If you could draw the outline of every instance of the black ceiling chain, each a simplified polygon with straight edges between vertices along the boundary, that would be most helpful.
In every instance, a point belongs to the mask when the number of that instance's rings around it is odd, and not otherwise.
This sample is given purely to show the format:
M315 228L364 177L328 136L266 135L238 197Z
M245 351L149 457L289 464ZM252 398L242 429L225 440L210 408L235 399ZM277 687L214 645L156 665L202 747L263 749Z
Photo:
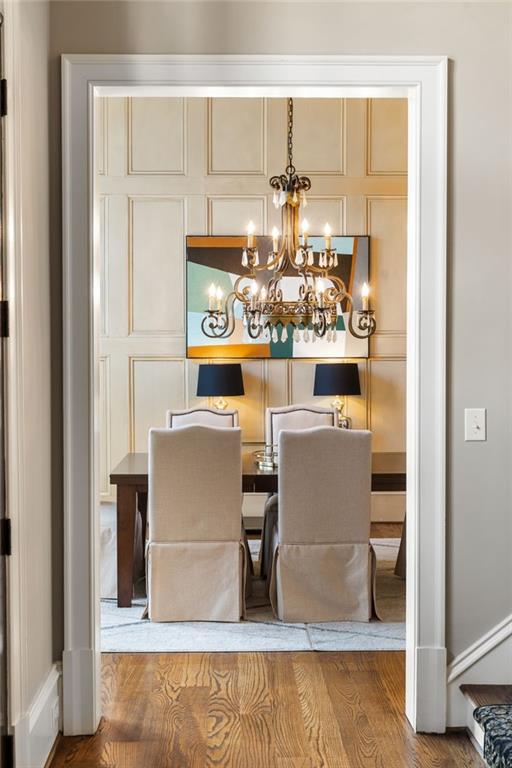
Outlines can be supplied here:
M289 97L288 102L288 166L286 171L289 175L293 175L296 169L293 164L293 99Z

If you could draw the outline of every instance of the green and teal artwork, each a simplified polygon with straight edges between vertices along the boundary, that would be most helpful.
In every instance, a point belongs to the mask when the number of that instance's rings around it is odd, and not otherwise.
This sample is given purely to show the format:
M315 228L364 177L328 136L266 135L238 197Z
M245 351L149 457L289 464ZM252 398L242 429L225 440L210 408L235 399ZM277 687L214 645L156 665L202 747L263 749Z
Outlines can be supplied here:
M347 330L348 308L342 304L337 323L336 342L317 338L314 344L303 341L294 341L291 333L284 341L280 338L276 341L250 338L244 325L242 305L237 301L233 302L234 324L233 333L227 337L212 339L203 333L202 324L206 311L216 299L210 295L212 284L221 296L226 297L231 293L236 280L248 270L242 266L241 255L246 242L245 236L187 236L187 291L187 358L221 358L226 359L255 358L288 359L369 357L369 339L357 339ZM340 276L353 298L355 310L361 309L361 291L364 283L369 283L370 238L366 236L332 236L332 246L338 254L338 266L332 269L333 274ZM301 279L291 270L282 277L281 284L284 298L296 298ZM272 249L272 239L268 237L258 237L258 249L262 255ZM324 248L324 236L310 236L309 241L316 253ZM271 273L263 270L261 277L262 286L271 277Z

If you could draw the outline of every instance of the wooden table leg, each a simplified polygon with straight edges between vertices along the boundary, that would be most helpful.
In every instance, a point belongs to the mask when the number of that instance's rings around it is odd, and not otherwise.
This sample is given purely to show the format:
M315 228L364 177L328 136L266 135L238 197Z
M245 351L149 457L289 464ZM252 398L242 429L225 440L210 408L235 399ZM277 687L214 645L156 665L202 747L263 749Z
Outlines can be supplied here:
M132 485L121 485L117 485L117 577L118 607L128 607L132 606L134 567L135 520L137 511L136 500L136 487Z
M144 567L144 574L145 572L145 560L146 542L147 520L147 501L148 495L146 491L138 491L137 496L137 502L138 510L141 516L142 530L142 560Z

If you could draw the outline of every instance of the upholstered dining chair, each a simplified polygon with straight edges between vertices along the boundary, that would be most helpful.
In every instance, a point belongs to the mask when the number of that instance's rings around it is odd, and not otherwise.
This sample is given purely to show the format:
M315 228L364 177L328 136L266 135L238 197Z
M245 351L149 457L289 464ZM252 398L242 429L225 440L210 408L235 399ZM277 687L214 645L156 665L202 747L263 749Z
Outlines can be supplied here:
M218 428L196 425L170 429L151 429L149 436L149 495L148 502L149 536L147 547L148 614L151 621L239 621L244 613L245 552L241 532L242 510L241 467L241 428Z
M332 427L321 427L298 431L281 430L279 437L279 486L277 513L272 525L270 594L273 610L281 620L290 622L355 621L368 621L374 612L374 587L375 559L370 539L371 457L371 433L367 431L337 429Z
M265 444L274 446L278 445L279 432L283 429L292 430L302 429L320 426L325 426L338 427L338 413L335 408L328 408L309 405L305 405L293 405L281 407L268 407L266 413L265 436Z
M168 410L166 414L166 427L171 428L185 426L191 424L200 424L205 426L220 427L237 427L239 424L238 410L221 410L204 407L182 410Z
M274 450L277 449L279 434L282 429L305 429L313 427L327 426L338 427L338 411L334 408L305 405L298 404L281 407L269 407L266 412L265 431L265 442L267 446L273 446ZM270 548L271 534L269 527L274 516L265 514L263 523L262 542L260 552L260 576L267 577L270 566L271 556ZM267 501L266 509L271 508L277 509L277 495Z

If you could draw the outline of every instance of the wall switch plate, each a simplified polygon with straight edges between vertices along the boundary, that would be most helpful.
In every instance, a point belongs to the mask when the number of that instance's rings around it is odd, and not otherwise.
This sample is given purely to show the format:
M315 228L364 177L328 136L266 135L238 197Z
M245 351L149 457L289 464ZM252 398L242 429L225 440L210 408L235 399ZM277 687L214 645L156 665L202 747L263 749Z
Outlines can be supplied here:
M486 408L467 408L465 411L465 441L486 441Z

